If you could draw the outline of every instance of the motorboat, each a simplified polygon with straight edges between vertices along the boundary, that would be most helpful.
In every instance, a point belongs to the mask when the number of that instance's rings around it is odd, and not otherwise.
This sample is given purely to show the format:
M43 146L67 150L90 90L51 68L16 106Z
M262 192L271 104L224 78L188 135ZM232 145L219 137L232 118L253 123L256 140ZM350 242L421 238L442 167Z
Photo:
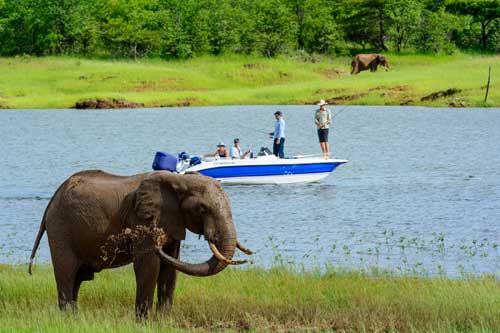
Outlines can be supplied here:
M220 158L201 158L197 156L190 156L184 152L176 156L162 152L157 152L153 164L153 170L167 170L182 174L192 171L214 178L224 184L284 184L317 182L325 178L340 165L349 161L335 158L324 159L321 155L307 155L279 158L272 154L268 148L263 147L257 156L242 159Z

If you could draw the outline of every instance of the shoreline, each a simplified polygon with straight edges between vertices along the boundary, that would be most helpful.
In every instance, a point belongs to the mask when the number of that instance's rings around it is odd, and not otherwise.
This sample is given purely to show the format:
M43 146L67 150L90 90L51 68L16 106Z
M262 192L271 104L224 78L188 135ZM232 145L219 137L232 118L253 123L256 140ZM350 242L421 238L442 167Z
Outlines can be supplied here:
M5 78L0 84L0 109L60 109L75 108L77 103L88 100L96 101L104 99L121 101L121 105L137 105L144 108L163 107L241 105L311 105L323 98L333 105L454 107L459 108L500 107L500 90L496 88L497 75L500 71L500 56L485 56L461 54L449 56L403 55L388 54L391 70L386 72L381 68L376 72L364 71L357 75L350 75L349 58L322 57L318 62L313 63L290 57L266 58L251 56L206 56L184 61L141 60L136 62L120 60L99 60L65 57L52 57L38 58L30 57L0 58L0 76ZM487 69L491 63L492 73L488 102L484 103L487 79Z
M148 109L156 110L157 109L166 109L212 108L221 107L225 108L250 106L249 107L261 106L265 107L269 106L284 107L310 106L314 107L314 104L290 104L286 105L280 104L246 104L240 105L236 104L234 105L203 105L181 106L162 106L148 107L146 106L138 108L114 108L92 109L64 108L52 108L48 109L40 108L29 108L25 109L21 108L16 109L12 108L0 108L0 113L4 111L48 111L46 110L55 111L68 111L72 110L87 111L103 111L118 112L121 110ZM500 105L496 106L485 106L483 107L479 106L457 107L439 106L417 105L406 105L402 106L398 105L371 105L349 104L336 105L328 104L328 108L334 111L336 110L331 107L341 108L345 107L362 108L382 107L388 109L393 108L410 110L419 108L424 109L444 109L455 108L461 110L500 110Z

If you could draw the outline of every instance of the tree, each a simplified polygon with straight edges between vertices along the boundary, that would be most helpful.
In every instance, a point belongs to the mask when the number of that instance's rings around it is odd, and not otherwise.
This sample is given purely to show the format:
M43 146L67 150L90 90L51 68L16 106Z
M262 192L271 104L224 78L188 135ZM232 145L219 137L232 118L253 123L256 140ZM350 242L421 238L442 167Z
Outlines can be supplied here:
M243 27L239 24L241 12L230 0L211 0L209 8L207 8L209 39L212 54L219 54L228 51L235 52L240 49L239 37L241 30Z
M266 56L272 57L287 49L292 49L296 46L295 41L296 39L297 25L291 17L293 16L289 9L279 0L257 0L254 4L254 10L252 13L256 22L255 27L255 46L257 51Z
M101 10L101 27L103 41L108 49L113 53L122 56L129 56L135 59L159 50L160 40L160 34L159 32L162 28L162 23L158 16L164 12L160 11L156 1L140 0L108 0L106 7Z
M500 0L456 0L446 5L446 8L449 12L460 15L471 15L474 23L479 23L481 27L480 46L483 50L487 50L488 40L489 38L496 30L497 23L500 18Z
M452 32L457 29L456 18L442 9L436 12L425 10L422 11L422 18L416 34L415 45L416 50L422 52L426 53L430 52L435 53L443 51L447 53L453 52L454 46L451 41L452 37ZM432 26L432 30L428 28Z
M387 0L386 5L388 15L391 21L391 34L394 38L397 51L400 52L409 38L415 35L421 20L422 10L422 3L416 0Z
M297 28L297 45L299 49L304 49L308 52L313 52L326 53L333 52L337 41L342 40L342 34L338 25L333 18L332 12L334 8L331 0L287 0L286 2L291 11L295 14L295 20Z
M210 37L210 0L203 1L189 0L161 0L162 7L168 14L166 17L165 28L162 32L162 55L167 58L176 58L185 59L200 54L211 52Z
M360 45L364 48L370 43L380 50L387 51L387 46L385 45L386 37L386 27L390 19L387 14L386 5L386 0L343 0L341 4L343 12L341 16L342 23L347 39L352 41Z

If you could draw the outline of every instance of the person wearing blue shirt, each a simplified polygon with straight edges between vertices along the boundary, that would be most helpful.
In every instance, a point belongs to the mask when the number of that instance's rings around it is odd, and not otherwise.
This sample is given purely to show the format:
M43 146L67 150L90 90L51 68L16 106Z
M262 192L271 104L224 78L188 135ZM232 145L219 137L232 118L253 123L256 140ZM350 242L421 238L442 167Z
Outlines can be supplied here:
M268 134L273 139L273 154L280 158L284 158L284 154L285 132L285 121L281 111L275 111L274 115L276 119L275 127L275 131Z

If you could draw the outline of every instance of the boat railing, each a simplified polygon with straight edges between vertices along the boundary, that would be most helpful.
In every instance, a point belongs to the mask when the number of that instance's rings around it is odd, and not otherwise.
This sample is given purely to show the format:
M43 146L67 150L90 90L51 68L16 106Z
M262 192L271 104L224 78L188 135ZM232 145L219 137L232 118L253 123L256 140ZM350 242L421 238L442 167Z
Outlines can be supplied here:
M288 158L323 158L323 154L310 154L306 155L294 155Z

